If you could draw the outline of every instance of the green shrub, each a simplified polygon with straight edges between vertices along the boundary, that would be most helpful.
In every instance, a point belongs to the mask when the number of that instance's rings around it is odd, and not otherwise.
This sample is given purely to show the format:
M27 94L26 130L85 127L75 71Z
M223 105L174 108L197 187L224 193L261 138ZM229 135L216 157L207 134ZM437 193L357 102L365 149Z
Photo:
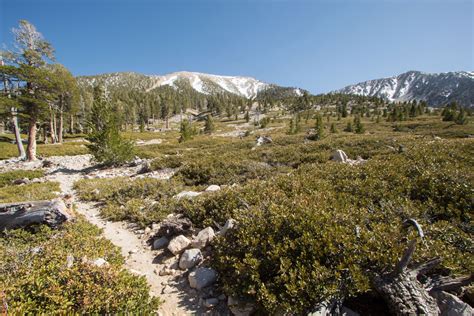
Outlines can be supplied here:
M147 178L130 181L130 178L123 177L123 178L81 180L75 183L75 188L82 199L90 201L104 201L105 205L101 209L101 215L110 220L117 221L127 220L138 224L143 227L154 222L159 222L168 214L173 212L173 206L175 201L172 197L182 190L182 185L176 181L170 180L162 180Z
M58 182L44 182L42 183L33 183L19 186L17 185L11 186L7 186L0 188L0 203L17 202L27 201L44 200L49 200L57 197L57 193L61 192Z
M175 168L179 168L182 164L184 159L180 156L174 155L167 155L154 159L151 163L151 169L153 170L157 170L161 169L170 168L174 169Z
M3 173L0 173L0 188L9 185L11 185L14 180L16 180L26 178L30 180L37 178L39 178L44 176L44 172L41 170L16 170L7 172Z
M149 314L156 310L159 304L159 299L149 297L149 288L144 277L137 277L122 269L123 260L118 249L100 235L99 229L80 218L76 223L68 223L58 230L52 230L45 226L35 233L19 230L8 231L0 240L0 287L5 294L11 315L20 314L106 314L126 313ZM84 259L91 260L102 257L109 262L109 267L97 267L81 260ZM73 256L75 262L71 268L66 266L67 256Z
M251 181L241 188L227 189L212 195L181 203L177 209L188 216L198 225L208 225L215 221L222 224L230 217L238 221L237 229L216 241L213 265L217 269L226 292L231 295L248 296L258 301L262 313L272 314L279 310L290 313L301 314L322 301L335 296L349 297L371 290L373 276L393 268L407 246L406 232L402 228L403 220L414 217L422 226L426 235L424 243L416 249L414 263L424 262L436 254L442 256L442 268L453 273L470 273L474 270L470 224L472 220L474 192L472 171L472 143L459 141L451 144L417 144L409 147L405 153L374 157L365 164L357 167L332 162L311 165L305 164L291 174L260 181Z

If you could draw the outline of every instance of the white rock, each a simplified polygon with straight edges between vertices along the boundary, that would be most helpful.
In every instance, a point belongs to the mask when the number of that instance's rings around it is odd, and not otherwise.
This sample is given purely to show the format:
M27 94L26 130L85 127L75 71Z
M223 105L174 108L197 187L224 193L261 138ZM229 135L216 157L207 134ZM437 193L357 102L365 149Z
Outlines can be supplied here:
M174 197L178 199L184 198L191 199L198 196L202 194L201 192L189 191L184 191L174 196Z
M155 250L161 249L166 247L169 243L169 242L168 238L167 238L163 236L163 237L156 239L153 242L153 246L151 247Z
M107 266L108 266L108 262L105 259L101 258L97 258L97 259L91 262L94 265L98 267Z
M437 291L431 294L437 301L438 305L440 308L441 312L440 316L470 316L474 315L474 309L469 305L465 303L456 296L446 292L442 291Z
M237 222L233 219L228 219L225 224L219 232L219 236L220 235L224 237L228 230L232 229L236 226Z
M210 268L201 267L199 268L189 274L188 279L191 288L194 288L198 290L202 290L201 289L211 285L217 280L217 272L214 270Z
M180 253L191 244L191 241L189 239L182 235L180 235L171 240L168 246L168 250L175 255L179 254Z
M211 185L207 187L205 191L208 192L212 192L219 191L221 189L220 186L216 185Z
M181 256L179 263L179 268L183 270L186 270L191 268L195 266L200 262L202 261L203 257L201 252L199 249L193 248L194 249L189 249L184 251L184 252Z
M68 255L67 257L67 261L66 264L67 268L71 268L73 266L74 262L74 257L72 255Z
M208 227L200 231L193 241L192 244L193 247L201 249L205 247L207 245L214 239L215 235L215 233L212 227Z
M337 150L332 154L332 158L331 159L338 162L343 162L343 163L347 162L348 158L347 154L343 151L341 150Z

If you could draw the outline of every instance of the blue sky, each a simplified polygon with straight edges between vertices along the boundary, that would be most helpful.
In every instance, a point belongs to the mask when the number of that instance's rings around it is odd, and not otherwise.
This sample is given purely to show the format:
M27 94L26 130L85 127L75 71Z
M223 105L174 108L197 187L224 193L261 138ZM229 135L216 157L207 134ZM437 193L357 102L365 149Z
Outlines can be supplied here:
M31 21L55 47L57 59L76 75L89 75L107 72L132 71L148 74L161 74L184 70L218 74L251 76L261 80L286 86L302 87L314 93L327 92L356 82L395 75L410 70L437 72L464 70L474 70L473 0L360 0L292 1L176 0L172 1L144 0L0 0L0 43L11 44L11 30L21 18Z

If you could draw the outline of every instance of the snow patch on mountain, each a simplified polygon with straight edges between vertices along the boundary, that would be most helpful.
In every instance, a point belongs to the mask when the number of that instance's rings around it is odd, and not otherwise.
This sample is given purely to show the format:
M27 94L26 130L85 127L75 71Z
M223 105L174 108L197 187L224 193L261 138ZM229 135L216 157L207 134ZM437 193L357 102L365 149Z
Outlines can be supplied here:
M239 95L248 98L253 98L261 91L270 86L270 85L250 77L226 76L213 75L193 72L179 72L170 74L162 76L151 76L155 83L146 91L150 91L161 86L168 85L172 87L177 88L176 82L179 80L183 80L188 82L194 90L204 94L211 94L213 89L213 85L215 85L224 91Z
M333 92L338 93L351 94L380 97L392 102L419 100L427 101L431 105L436 106L444 104L448 102L455 101L467 106L474 106L474 72L463 71L433 74L418 72L420 71L410 71L393 77L366 81L353 85L348 86Z

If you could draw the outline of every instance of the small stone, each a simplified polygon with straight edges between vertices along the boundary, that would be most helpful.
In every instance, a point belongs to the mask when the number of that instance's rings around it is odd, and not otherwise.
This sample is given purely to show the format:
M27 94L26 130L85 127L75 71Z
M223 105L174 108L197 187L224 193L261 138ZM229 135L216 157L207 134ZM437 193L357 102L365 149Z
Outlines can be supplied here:
M198 268L194 271L189 274L188 279L191 288L194 288L198 290L202 290L201 289L211 285L217 280L217 272L211 268L199 267L201 268Z
M183 235L180 235L171 240L168 246L168 250L175 255L179 254L191 244L191 241Z
M173 275L175 270L169 269L165 267L161 270L160 270L158 274L161 276L166 276Z
M189 191L184 191L174 196L178 200L182 198L191 199L200 195L201 195L201 192Z
M219 232L219 236L220 235L224 237L228 230L232 229L236 226L237 222L233 219L228 219L225 224Z
M173 292L173 289L169 286L168 285L164 287L162 291L162 294L169 294Z
M255 309L255 305L252 302L248 301L241 300L231 296L228 297L228 302L227 304L229 308L233 315L238 316L250 316Z
M153 249L156 250L165 248L169 243L169 242L168 238L164 237L160 237L162 238L155 239L153 242Z
M151 232L151 228L150 227L146 227L144 231L145 234L149 234Z
M67 257L66 264L67 268L71 268L73 266L74 262L74 257L72 255L68 255Z
M220 186L216 185L211 185L207 187L205 191L208 192L212 192L219 191L221 189Z
M29 184L31 181L27 178L20 178L22 179L17 179L13 181L13 184L16 185Z
M135 275L140 276L146 276L146 273L133 269L129 269L129 272Z
M191 268L195 266L200 262L202 261L203 257L201 251L198 249L195 248L191 249L185 250L180 259L179 264L179 268L183 270L186 270Z
M138 251L138 249L133 249L128 252L130 255L133 254L137 253Z
M464 302L456 296L447 292L441 291L434 291L431 295L435 298L440 309L441 313L440 315L445 316L449 316L453 315L460 316L469 316L474 315L474 309L469 305Z
M98 267L107 266L108 266L108 262L105 259L101 258L97 258L96 260L92 261L92 264Z
M192 243L193 247L201 249L203 248L207 245L214 239L215 235L214 231L212 227L207 227L199 232L197 236L195 238Z
M204 300L204 304L203 305L208 308L211 308L217 306L219 304L219 300L216 298L209 298Z

